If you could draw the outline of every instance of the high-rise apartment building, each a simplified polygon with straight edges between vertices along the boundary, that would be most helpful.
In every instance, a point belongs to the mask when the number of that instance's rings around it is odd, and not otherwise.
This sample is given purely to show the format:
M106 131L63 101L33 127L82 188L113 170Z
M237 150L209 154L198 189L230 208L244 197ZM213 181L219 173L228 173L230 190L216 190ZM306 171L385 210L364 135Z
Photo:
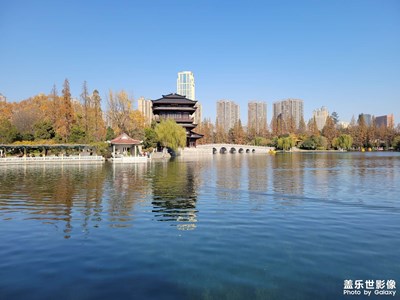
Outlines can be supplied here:
M178 72L177 85L177 94L184 96L189 99L194 100L196 100L195 91L195 81L193 72L189 71L181 71L183 72ZM195 124L199 124L201 122L202 118L202 107L201 105L198 101L196 104L196 111L193 116Z
M287 100L278 101L273 103L273 106L274 118L282 117L286 122L291 116L296 124L296 128L299 128L300 120L305 117L304 116L303 104L303 100L297 99L285 99Z
M152 101L143 97L140 97L138 100L138 110L142 113L145 118L147 124L150 125L152 121L153 117L152 105Z
M196 100L195 95L195 81L193 73L190 71L183 71L178 73L177 84L177 93L191 100Z
M324 106L319 109L314 110L313 113L313 118L315 118L318 130L322 130L325 125L327 119L329 115L329 112L326 107L325 108Z
M267 130L267 107L266 102L254 101L250 101L248 104L248 129L255 132L257 134L262 134L266 132Z
M379 116L375 118L376 126L379 127L394 127L394 115L392 114L388 114L390 115Z
M216 124L223 127L227 133L239 120L240 118L240 111L239 104L238 106L235 102L228 100L219 100L221 101L217 101L217 109Z
M358 120L360 120L362 116L363 117L365 125L367 126L371 126L372 124L372 115L370 114L366 114L363 113L359 114L359 116Z

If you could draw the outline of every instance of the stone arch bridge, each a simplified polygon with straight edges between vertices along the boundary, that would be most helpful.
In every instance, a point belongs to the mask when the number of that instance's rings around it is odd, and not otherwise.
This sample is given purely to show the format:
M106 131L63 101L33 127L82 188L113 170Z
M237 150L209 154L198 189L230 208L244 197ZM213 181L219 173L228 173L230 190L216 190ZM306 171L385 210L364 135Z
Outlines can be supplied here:
M199 145L195 148L202 151L200 152L206 152L216 154L220 154L233 153L231 154L240 153L238 154L245 153L252 153L265 154L269 152L270 150L274 150L274 147L256 146L249 145L231 144L208 144L204 145Z

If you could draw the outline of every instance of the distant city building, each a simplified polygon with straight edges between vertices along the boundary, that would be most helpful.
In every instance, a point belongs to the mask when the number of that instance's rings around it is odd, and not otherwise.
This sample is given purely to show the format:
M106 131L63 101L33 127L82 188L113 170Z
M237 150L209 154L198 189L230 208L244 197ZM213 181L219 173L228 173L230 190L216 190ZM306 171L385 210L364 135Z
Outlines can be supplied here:
M178 72L177 83L177 94L184 96L189 99L192 100L196 100L195 91L195 81L193 72L189 71L181 71L183 72ZM197 124L201 123L202 117L202 107L200 103L196 101L196 111L193 117L194 117L194 123Z
M372 124L372 115L370 114L365 114L361 113L359 116L359 121L362 116L364 119L364 121L367 126L371 126Z
M196 101L189 99L184 96L174 93L166 95L162 95L162 98L156 100L152 100L152 108L155 122L159 122L164 119L173 119L186 130L187 142L187 147L195 147L197 139L202 138L203 136L192 131L198 126L194 122L193 115L197 108L195 107Z
M329 116L329 112L324 106L319 109L314 110L313 113L313 117L315 118L318 129L318 130L322 130L325 125L327 117Z
M6 102L6 97L2 94L0 92L0 102Z
M297 99L285 99L287 100L278 101L273 103L273 108L274 118L276 118L280 117L284 120L287 121L290 117L293 118L294 122L295 122L296 128L299 128L300 120L305 118L304 117L303 100Z
M153 117L152 105L152 101L143 97L140 97L138 100L138 110L142 113L145 118L147 124L150 125L152 121Z
M266 132L267 128L267 107L266 102L252 101L251 100L248 104L248 130L254 130L256 134L261 134Z
M338 128L340 128L345 129L349 127L350 123L349 122L341 121L337 123Z
M233 128L235 124L235 123L239 121L240 117L240 111L239 104L238 106L235 102L228 100L219 100L221 101L217 101L217 109L216 124L223 127L227 133L231 128Z
M183 71L178 73L177 84L177 93L191 100L196 100L195 95L195 81L193 73L190 71Z
M379 116L375 118L375 122L377 127L383 127L381 126L388 127L394 127L394 115L392 114L388 114L390 115Z

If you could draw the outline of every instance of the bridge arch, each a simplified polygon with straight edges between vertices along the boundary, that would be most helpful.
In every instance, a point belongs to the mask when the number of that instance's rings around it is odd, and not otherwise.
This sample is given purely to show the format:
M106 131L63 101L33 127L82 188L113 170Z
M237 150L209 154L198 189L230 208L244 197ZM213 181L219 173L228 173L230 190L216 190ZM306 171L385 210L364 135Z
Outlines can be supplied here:
M218 151L222 154L224 154L228 151L227 150L225 147L221 147L220 151Z
M246 149L246 153L250 153L250 149Z
M231 152L232 154L236 153L236 148L232 147L230 150L230 154Z
M240 148L238 152L241 153L243 153L244 152L243 148Z

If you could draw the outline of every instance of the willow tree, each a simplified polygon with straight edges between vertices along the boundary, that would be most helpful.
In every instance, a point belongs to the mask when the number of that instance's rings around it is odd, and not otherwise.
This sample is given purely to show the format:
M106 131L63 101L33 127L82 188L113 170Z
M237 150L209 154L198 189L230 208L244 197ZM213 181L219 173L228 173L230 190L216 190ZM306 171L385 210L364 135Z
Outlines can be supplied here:
M180 147L186 147L186 131L183 127L179 125L172 119L161 120L161 122L155 126L155 131L159 142L162 146L167 147L175 151Z
M332 145L336 148L340 149L349 150L351 149L353 143L353 139L350 135L344 134L343 134L338 137L333 139Z

